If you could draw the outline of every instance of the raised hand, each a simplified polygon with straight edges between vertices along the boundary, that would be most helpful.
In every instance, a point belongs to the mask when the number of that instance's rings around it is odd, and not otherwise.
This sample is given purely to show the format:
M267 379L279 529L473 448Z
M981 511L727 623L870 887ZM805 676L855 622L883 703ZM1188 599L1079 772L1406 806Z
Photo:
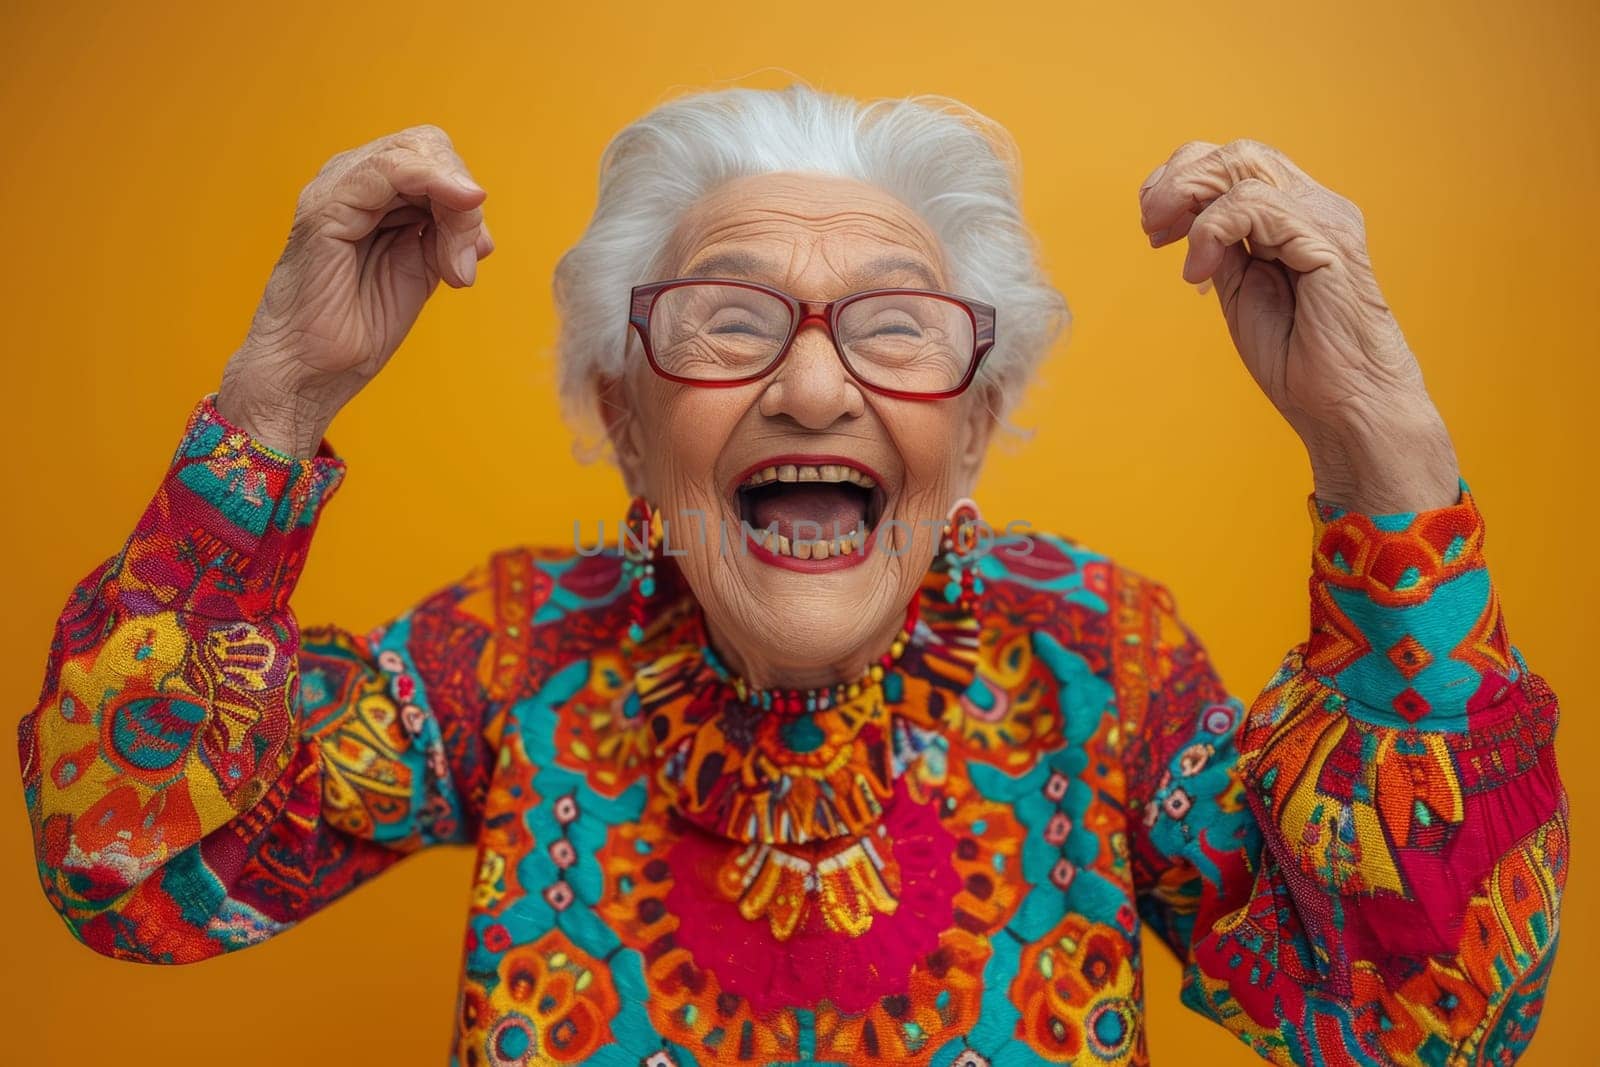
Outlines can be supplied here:
M335 414L382 369L403 340L441 279L457 289L474 284L478 261L494 250L481 207L486 197L440 128L423 124L397 132L332 157L301 192L285 250L273 270L245 340L226 366L216 402L219 413L274 449L298 456L313 455Z
M1222 146L1197 140L1181 146L1147 178L1139 193L1142 226L1154 248L1188 237L1183 277L1202 289L1212 282L1234 343L1254 379L1307 445L1318 499L1364 512L1414 511L1453 504L1458 498L1458 470L1450 437L1423 384L1420 369L1379 288L1369 259L1363 216L1355 204L1316 182L1281 151L1259 142L1238 139Z

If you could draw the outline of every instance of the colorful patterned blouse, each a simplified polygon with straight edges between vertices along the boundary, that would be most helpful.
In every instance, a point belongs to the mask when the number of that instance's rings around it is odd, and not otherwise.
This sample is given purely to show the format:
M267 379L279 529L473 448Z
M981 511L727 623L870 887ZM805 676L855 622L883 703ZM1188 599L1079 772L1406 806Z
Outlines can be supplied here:
M1249 706L1229 696L1166 589L1065 538L1008 540L980 560L985 592L971 615L946 602L940 573L929 573L903 655L858 694L823 712L757 710L740 701L706 649L701 615L678 577L665 574L643 644L628 654L628 591L619 556L512 547L371 633L299 626L289 606L319 516L345 472L328 443L310 460L283 457L222 420L207 397L194 411L168 473L125 547L75 588L58 622L40 702L20 726L20 754L43 888L77 937L108 956L169 964L203 959L277 935L418 848L469 843L479 850L450 1059L458 1065L802 1063L932 1065L1144 1063L1140 929L1147 923L1184 963L1183 1001L1275 1063L1510 1063L1531 1040L1556 944L1559 900L1568 865L1568 810L1552 751L1556 698L1510 644L1483 558L1484 525L1465 486L1457 504L1412 515L1364 516L1312 504L1311 632Z

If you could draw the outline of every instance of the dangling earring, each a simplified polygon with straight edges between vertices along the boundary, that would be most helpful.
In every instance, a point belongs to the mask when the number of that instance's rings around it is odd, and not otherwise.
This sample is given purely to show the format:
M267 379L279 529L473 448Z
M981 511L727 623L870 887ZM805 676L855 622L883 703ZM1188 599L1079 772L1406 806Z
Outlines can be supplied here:
M640 644L644 639L644 627L648 614L648 602L655 592L655 555L661 540L661 523L659 511L651 507L643 495L632 498L624 525L619 537L623 558L623 574L630 582L630 593L628 638L633 644Z
M983 521L976 503L969 498L962 498L953 505L946 519L940 546L948 572L944 595L947 602L957 605L963 612L970 613L984 590L984 583L977 573L977 567Z

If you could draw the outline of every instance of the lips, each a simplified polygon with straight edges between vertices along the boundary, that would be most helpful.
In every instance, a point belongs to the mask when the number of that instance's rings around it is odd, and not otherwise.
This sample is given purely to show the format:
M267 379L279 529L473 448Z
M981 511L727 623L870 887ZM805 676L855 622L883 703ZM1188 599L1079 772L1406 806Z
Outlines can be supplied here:
M885 507L881 478L867 466L843 456L777 456L747 470L737 483L733 492L735 508L742 521L754 532L750 536L752 552L784 560L830 561L862 556Z

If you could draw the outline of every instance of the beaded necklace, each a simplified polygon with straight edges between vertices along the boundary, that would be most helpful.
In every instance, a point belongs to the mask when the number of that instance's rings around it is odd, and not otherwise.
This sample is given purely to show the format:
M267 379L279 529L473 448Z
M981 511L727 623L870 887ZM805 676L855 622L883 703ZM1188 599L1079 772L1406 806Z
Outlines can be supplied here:
M858 697L865 689L882 681L886 670L892 667L905 652L918 619L920 596L914 596L908 606L904 623L888 650L866 669L857 679L814 688L793 688L789 687L761 688L752 686L742 677L730 670L715 653L708 640L701 640L701 651L705 661L722 681L731 687L740 700L754 707L782 714L799 714L826 710L844 701Z

